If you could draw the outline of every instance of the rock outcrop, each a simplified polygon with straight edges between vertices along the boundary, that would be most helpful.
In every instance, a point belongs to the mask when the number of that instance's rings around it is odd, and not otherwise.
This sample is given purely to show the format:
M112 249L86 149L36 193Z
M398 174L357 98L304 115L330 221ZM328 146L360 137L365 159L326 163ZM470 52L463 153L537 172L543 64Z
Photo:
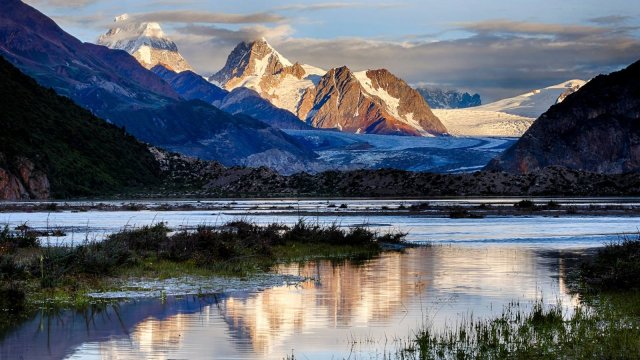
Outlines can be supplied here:
M50 196L50 185L48 177L44 171L37 169L33 162L21 156L6 162L4 154L0 154L0 200L18 200L41 199L48 199Z
M608 174L640 171L640 61L620 71L607 75L601 75L590 81L576 92L568 96L560 103L551 107L547 112L540 116L518 142L488 165L488 169L512 172L527 173L551 166L561 166L571 169Z

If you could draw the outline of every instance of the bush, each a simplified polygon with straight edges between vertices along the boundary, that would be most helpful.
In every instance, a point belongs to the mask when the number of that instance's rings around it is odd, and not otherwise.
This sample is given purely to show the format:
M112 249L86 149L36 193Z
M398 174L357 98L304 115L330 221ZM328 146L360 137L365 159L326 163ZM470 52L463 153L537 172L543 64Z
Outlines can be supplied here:
M599 250L595 256L589 261L584 263L581 269L583 277L590 285L605 289L640 289L640 236L634 239L624 238L620 241L609 244Z
M529 200L522 200L515 204L514 203L514 207L521 210L534 210L536 207L535 203L533 201Z
M146 252L152 253L158 251L162 243L167 242L167 235L170 230L165 223L159 223L152 226L144 226L137 229L127 230L110 235L104 242L107 247L111 245L117 246L125 246L131 250L147 253Z
M35 232L31 231L29 227L24 224L16 228L17 233L11 233L7 224L0 232L0 254L13 252L18 248L35 248L39 247L37 235Z
M25 306L26 295L23 289L19 288L18 284L12 283L4 287L0 287L0 310L7 311L14 314L19 312L23 310Z

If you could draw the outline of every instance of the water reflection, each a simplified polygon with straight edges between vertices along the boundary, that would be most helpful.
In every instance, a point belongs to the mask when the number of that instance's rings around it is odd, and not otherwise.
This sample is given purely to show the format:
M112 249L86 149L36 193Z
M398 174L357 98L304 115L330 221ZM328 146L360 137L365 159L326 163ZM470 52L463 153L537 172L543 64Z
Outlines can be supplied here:
M409 249L405 254L389 253L360 265L348 263L338 264L324 261L300 265L280 266L279 272L314 278L297 286L282 286L256 293L238 293L215 297L170 298L165 303L155 300L127 302L89 314L66 312L52 317L41 314L6 337L0 346L0 358L94 358L98 359L185 358L191 359L232 358L264 358L281 359L293 349L297 358L319 359L348 357L355 350L359 357L380 356L383 351L393 351L397 339L406 339L423 324L430 322L436 326L454 321L458 315L472 313L478 317L501 311L503 305L514 299L526 302L541 297L550 302L560 300L569 305L571 299L558 284L559 259L541 255L535 251L521 248L466 248L442 247Z

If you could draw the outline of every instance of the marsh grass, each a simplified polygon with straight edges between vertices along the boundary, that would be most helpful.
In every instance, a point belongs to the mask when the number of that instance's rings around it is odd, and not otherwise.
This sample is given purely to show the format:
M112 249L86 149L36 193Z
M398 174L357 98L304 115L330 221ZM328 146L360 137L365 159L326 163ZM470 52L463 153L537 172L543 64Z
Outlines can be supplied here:
M514 302L505 307L501 315L486 319L474 319L472 315L459 320L457 324L436 330L431 327L423 327L395 357L402 359L640 359L640 239L627 238L608 244L586 260L580 267L576 287L581 303L568 310L561 305L545 305L541 299L528 307Z
M268 271L279 263L302 262L314 259L347 260L352 259L358 261L371 258L383 251L382 242L402 244L405 233L379 235L364 227L342 228L337 225L323 226L301 220L293 226L278 224L261 226L245 221L234 221L218 227L201 226L192 231L181 231L174 233L163 223L114 233L102 241L86 241L78 246L18 246L17 235L5 231L0 233L2 244L9 244L0 255L0 290L7 294L5 307L19 309L25 298L41 302L52 299L65 303L75 303L87 300L83 295L93 290L108 289L113 279L130 277L167 278L189 275L212 276L245 276Z
M517 303L510 303L499 316L489 319L474 319L470 317L453 326L440 331L424 329L417 333L415 338L397 357L403 359L626 359L637 358L640 353L640 323L638 317L622 311L606 296L599 305L594 307L581 306L574 308L571 314L567 314L560 305L547 306L540 300L529 309ZM638 293L625 295L625 306L640 306Z

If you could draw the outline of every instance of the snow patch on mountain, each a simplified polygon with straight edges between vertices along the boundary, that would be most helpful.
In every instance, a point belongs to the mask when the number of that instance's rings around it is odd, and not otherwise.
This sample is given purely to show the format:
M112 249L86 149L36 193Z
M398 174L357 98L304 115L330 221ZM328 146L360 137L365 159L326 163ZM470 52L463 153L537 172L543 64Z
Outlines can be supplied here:
M568 89L578 88L584 85L587 81L579 80L571 80L559 84L536 90L511 98L501 100L474 108L478 110L501 112L524 117L532 118L536 118L549 109L549 107L557 103L558 98Z
M511 98L501 100L488 104L476 107L463 109L433 109L434 113L448 129L450 134L458 136L497 136L520 137L542 113L546 112L550 107L565 98L568 93L574 92L587 82L580 80L571 80L566 82L541 89L536 90Z
M400 100L392 96L384 89L380 87L376 88L373 87L371 79L367 75L367 71L362 71L360 72L354 72L354 75L363 87L366 92L379 98L382 100L387 110L390 114L399 119L404 118L399 115Z

